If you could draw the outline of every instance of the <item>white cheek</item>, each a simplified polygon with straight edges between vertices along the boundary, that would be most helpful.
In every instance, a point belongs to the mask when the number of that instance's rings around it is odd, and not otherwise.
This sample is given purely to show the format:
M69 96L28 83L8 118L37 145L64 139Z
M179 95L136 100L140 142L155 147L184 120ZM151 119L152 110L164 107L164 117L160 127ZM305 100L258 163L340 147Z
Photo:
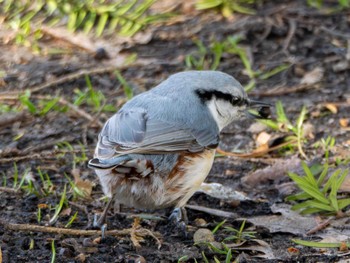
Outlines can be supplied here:
M211 100L207 105L212 115L218 126L220 131L234 120L238 115L237 110L233 108L231 104L230 103L221 101L219 102L215 100Z

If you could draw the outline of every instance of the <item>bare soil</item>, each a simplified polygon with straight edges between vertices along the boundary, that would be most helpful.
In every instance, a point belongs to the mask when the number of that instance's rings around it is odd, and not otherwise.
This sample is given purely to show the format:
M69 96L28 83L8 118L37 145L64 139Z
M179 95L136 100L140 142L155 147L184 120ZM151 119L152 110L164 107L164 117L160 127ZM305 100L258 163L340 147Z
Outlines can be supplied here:
M253 16L235 15L233 19L224 19L215 12L199 13L193 10L182 10L184 18L142 33L148 41L135 40L121 44L117 37L105 40L107 52L114 48L120 50L118 56L107 59L97 59L95 54L82 48L48 36L41 40L41 45L69 47L69 53L50 55L33 55L30 50L9 43L1 42L1 67L6 74L2 79L0 96L1 102L10 105L18 105L18 100L9 98L18 91L40 87L39 91L32 92L32 101L37 102L44 96L62 97L70 103L76 95L75 89L87 90L85 74L73 75L85 69L91 80L94 90L103 92L107 103L119 107L125 100L124 92L111 67L117 63L118 58L134 53L138 55L137 63L119 69L123 76L131 85L135 95L156 85L173 73L186 70L184 58L198 49L192 40L197 39L208 45L213 41L223 41L229 36L240 34L244 38L239 44L248 51L254 70L268 71L282 64L291 64L289 68L265 80L257 79L256 88L250 93L250 97L272 103L281 100L290 119L296 120L303 105L307 105L308 115L307 122L313 130L304 147L310 163L322 159L322 153L312 145L323 137L334 136L340 150L332 155L349 157L349 128L340 126L339 119L350 119L349 31L349 10L332 13L308 7L304 1L264 1L264 5L256 5L257 14ZM74 213L79 212L70 229L85 230L91 229L93 213L102 211L104 204L102 191L94 174L87 166L84 158L73 167L74 156L91 158L101 126L113 112L97 112L91 105L83 104L77 110L51 111L47 115L30 114L27 109L16 113L5 113L0 116L0 169L4 186L0 191L0 244L3 262L49 262L52 257L52 240L56 250L56 262L177 262L181 257L188 256L183 262L204 262L202 251L210 261L215 255L222 263L226 258L203 246L194 245L193 235L200 228L214 229L219 222L226 220L225 226L240 228L241 219L274 214L270 207L284 202L285 196L294 190L287 175L246 184L241 178L283 159L288 160L294 156L299 159L298 152L274 151L256 158L218 157L206 182L216 182L246 194L251 200L243 201L223 200L201 193L196 193L188 203L198 209L187 209L189 220L186 235L166 220L141 219L140 226L159 238L161 246L152 235L145 236L140 247L135 247L130 234L119 236L108 235L100 241L98 234L90 236L48 233L32 229L26 232L8 224L24 224L48 226L49 216L54 214L53 207L58 204L65 184L69 202L53 227L64 228ZM338 262L342 259L350 261L350 255L340 253L337 249L327 250L299 246L292 242L293 237L316 240L317 234L309 235L280 230L273 233L267 228L247 222L247 227L256 232L255 239L266 241L275 257L269 258L254 257L259 254L256 249L233 250L233 259L239 257L239 262ZM248 152L255 148L256 132L249 129L253 121L248 120L231 125L223 132L220 148L227 151L234 149ZM15 173L14 162L21 176L30 170L38 188L42 188L38 168L49 176L54 188L51 195L28 194L24 191L12 192ZM238 55L224 54L218 69L234 76L243 84L247 84L249 79ZM110 213L108 217L108 230L130 229L140 211L135 211L131 208L123 207L121 214ZM75 198L67 178L73 180L76 173L93 184L91 195L87 199ZM320 68L321 80L300 85L300 81L316 68ZM204 207L235 213L236 218L229 218L200 210ZM169 215L170 210L145 211L149 214L165 217ZM220 230L214 237L219 243L228 233ZM57 147L64 142L69 142L73 149ZM38 206L42 206L42 220L38 223ZM331 112L327 103L336 107L337 112ZM277 138L280 134L270 131ZM61 83L54 82L62 77Z

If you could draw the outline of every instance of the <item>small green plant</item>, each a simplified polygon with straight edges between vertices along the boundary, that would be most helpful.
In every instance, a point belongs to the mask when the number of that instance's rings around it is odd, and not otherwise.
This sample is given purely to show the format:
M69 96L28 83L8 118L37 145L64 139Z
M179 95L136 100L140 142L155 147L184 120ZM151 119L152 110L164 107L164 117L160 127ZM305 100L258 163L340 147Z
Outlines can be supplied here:
M88 159L88 157L86 155L86 150L83 144L79 143L80 147L80 148L78 152L81 154L78 154L76 153L77 151L70 143L65 141L66 142L61 142L57 144L57 146L61 151L62 149L62 153L58 154L57 157L57 158L61 158L65 156L67 154L72 154L73 158L72 159L72 168L74 169L76 168L78 164L85 164L85 163Z
M132 99L133 95L133 90L131 86L125 79L120 72L120 71L117 70L114 72L124 91L124 93L128 100Z
M303 150L303 144L305 143L306 139L304 135L303 128L303 124L305 120L307 112L305 105L301 111L294 125L288 118L285 113L283 105L281 101L277 101L276 104L276 113L277 117L276 120L269 119L267 120L259 120L259 122L263 123L274 130L283 132L292 133L292 135L287 138L292 141L296 140L299 153L307 160L307 157Z
M76 213L73 215L65 226L65 228L67 228L71 227L72 224L75 220L77 218L78 212L74 212Z
M54 210L55 210L53 217L49 220L49 224L51 225L55 223L58 219L59 215L63 208L63 207L67 205L66 187L66 184L64 187L63 193L62 191L60 202L55 206Z
M199 10L203 10L212 9L214 8L220 10L220 11L224 17L231 17L233 14L235 12L252 15L256 13L253 9L247 7L247 5L249 5L253 4L258 1L254 0L197 0L196 4L196 8Z
M324 2L323 0L307 0L307 4L312 7L318 8L319 9L323 6ZM342 10L350 7L350 1L348 0L338 0L338 6L336 6L336 9Z
M100 90L96 91L93 87L90 79L88 75L86 75L85 78L86 83L87 87L87 90L83 91L82 92L79 88L73 90L76 95L73 104L76 106L80 106L84 104L86 104L93 107L93 111L98 112L101 110L107 112L111 111L115 113L116 109L113 105L109 104L106 104L106 99L104 95Z
M234 241L235 245L234 246L250 239L255 238L255 233L257 232L251 231L245 231L246 222L247 221L243 220L238 230L232 227L224 226L226 219L216 225L212 232L213 234L217 233L219 229L224 228L224 231L230 233L228 237L224 238L219 247L216 246L215 243L208 242L202 243L208 247L213 253L218 254L218 257L215 254L213 257L214 262L228 262L226 263L232 262L232 244L228 243L229 242ZM202 258L204 262L212 262L208 260L203 250L202 254ZM219 256L221 259L224 255L224 261L218 259Z
M309 247L318 248L339 248L345 245L348 248L350 248L350 242L339 242L329 243L321 242L309 241L297 239L293 239L291 240L297 244Z
M197 51L193 52L192 54L186 55L185 60L185 64L188 69L205 70L205 69L216 70L219 66L223 58L229 55L235 55L239 57L244 67L244 72L250 79L249 83L245 86L245 90L248 92L255 88L257 79L265 80L289 68L291 66L287 64L282 64L276 67L265 72L258 70L253 70L253 67L249 59L246 48L243 47L239 44L243 37L239 35L235 35L233 36L227 37L224 41L220 42L216 41L212 41L207 47L202 41L198 40L194 40L194 42L197 47Z
M51 243L51 250L52 254L50 263L55 263L56 259L56 249L54 239L53 239Z
M40 168L37 168L37 169L39 176L40 179L42 184L42 190L45 195L49 195L49 194L53 193L54 186L47 172L43 173Z
M295 173L289 172L288 175L297 185L301 191L300 193L287 197L287 201L297 201L298 203L292 206L292 210L301 210L301 214L326 213L341 216L343 213L343 209L350 205L350 198L339 198L338 195L339 188L340 188L349 172L349 169L337 169L326 179L329 169L329 164L324 164L322 171L317 178L315 175L320 168L316 166L308 167L306 163L302 161L302 166L304 171L304 175L299 175Z
M234 234L229 236L224 239L224 241L233 241L236 243L241 243L242 241L254 238L256 233L255 231L244 231L246 220L244 220L238 230L234 228L230 227L224 227L224 228L226 231L234 233Z
M189 55L186 55L185 60L186 67L190 69L202 70L206 69L215 70L217 69L221 60L223 52L224 52L224 43L216 42L215 40L208 49L201 40L194 40L195 45L196 44L197 48L197 52L194 53Z
M41 0L37 1L21 0L23 1L9 0L0 0L0 7L4 16L4 20L12 29L16 31L16 43L33 46L33 44L29 39L29 35L34 41L39 39L43 36L40 25L44 22L47 26L52 26L58 24L65 24L70 31L82 30L83 32L88 33L94 29L95 35L99 36L103 33L114 34L116 33L122 36L131 36L147 26L166 18L170 14L150 14L149 10L156 0L131 0L109 1L105 0L97 1L92 0L82 1L54 0L45 1Z

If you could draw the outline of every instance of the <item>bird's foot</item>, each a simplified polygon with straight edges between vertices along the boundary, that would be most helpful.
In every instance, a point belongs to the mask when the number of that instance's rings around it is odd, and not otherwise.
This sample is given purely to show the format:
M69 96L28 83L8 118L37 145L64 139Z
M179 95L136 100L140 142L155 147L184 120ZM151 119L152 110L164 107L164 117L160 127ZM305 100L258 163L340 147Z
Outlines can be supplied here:
M107 225L106 220L107 214L112 203L113 203L114 199L115 198L111 198L106 205L100 217L99 218L97 214L94 215L93 226L95 228L100 228L101 230L101 237L104 238L107 230Z
M169 217L169 221L177 228L180 229L181 233L183 233L186 238L187 236L187 231L186 226L188 223L187 213L185 208L183 207L178 207L180 208L175 208Z

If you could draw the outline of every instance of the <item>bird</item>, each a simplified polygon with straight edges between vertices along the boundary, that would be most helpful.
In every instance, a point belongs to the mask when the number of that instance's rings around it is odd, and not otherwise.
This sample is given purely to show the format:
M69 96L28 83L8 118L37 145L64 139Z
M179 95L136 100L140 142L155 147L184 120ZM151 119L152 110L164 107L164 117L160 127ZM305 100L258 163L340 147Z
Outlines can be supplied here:
M242 85L232 76L223 72L222 71L184 71L172 75L155 87L134 97L123 105L120 110L107 120L98 136L98 140L94 154L94 158L89 161L88 166L95 170L104 194L110 199L99 219L95 221L95 226L101 226L105 223L108 210L112 202L143 210L156 210L170 207L174 208L171 218L178 222L186 218L184 207L193 194L198 190L210 171L214 161L215 152L220 140L220 131L229 124L250 115L256 118L266 118L270 104L249 99ZM253 113L247 110L260 107L260 111Z

